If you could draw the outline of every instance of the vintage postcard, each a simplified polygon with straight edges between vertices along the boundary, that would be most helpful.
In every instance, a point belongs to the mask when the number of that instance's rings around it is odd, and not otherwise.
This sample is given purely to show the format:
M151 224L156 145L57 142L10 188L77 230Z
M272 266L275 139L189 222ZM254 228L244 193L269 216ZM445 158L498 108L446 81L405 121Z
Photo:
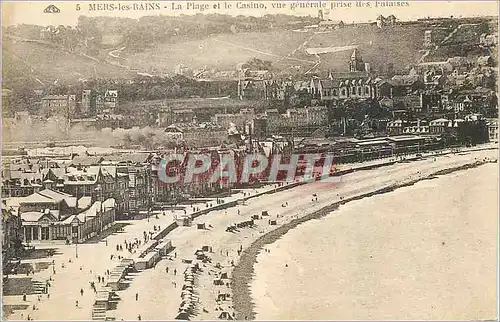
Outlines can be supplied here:
M2 1L2 318L6 320L493 320L498 318L498 1L93 1Z

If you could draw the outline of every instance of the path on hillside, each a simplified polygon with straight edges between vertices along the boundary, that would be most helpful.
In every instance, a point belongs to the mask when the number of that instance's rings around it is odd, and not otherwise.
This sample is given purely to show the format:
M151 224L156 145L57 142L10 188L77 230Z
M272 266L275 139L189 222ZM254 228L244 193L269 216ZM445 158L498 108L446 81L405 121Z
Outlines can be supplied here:
M296 52L301 50L305 48L305 47L308 43L315 35L314 33L301 44L291 52L285 57L283 57L277 60L277 62L279 62L284 59L289 58L294 55L295 55Z
M31 43L36 43L47 46L64 51L64 52L82 57L93 61L100 64L105 64L124 69L130 72L130 67L118 63L114 63L106 60L100 60L94 57L84 53L80 51L71 51L60 45L45 41L36 39L31 39L12 35L6 34L5 37L15 41L19 41ZM97 69L94 64L94 74L97 75ZM38 78L37 80L43 85L44 85ZM112 56L111 53L108 54ZM115 58L120 58L119 56ZM91 76L90 74L86 76ZM31 66L29 67L34 69ZM86 75L81 75L84 76Z
M218 42L235 47L260 54L270 56L281 58L291 60L302 62L310 63L314 64L315 62L291 57L278 55L276 54L265 52L251 48L225 41L218 39L214 39L214 41Z
M418 63L422 63L424 62L426 57L430 55L432 51L437 51L443 44L454 36L463 26L474 25L476 24L460 24L455 28L437 45L432 49L427 50L419 60Z
M108 55L114 58L119 59L124 59L118 55L120 54L116 55L115 52L117 52L121 53L121 51L122 51L127 47L120 47L122 48L118 48L113 50L108 53Z

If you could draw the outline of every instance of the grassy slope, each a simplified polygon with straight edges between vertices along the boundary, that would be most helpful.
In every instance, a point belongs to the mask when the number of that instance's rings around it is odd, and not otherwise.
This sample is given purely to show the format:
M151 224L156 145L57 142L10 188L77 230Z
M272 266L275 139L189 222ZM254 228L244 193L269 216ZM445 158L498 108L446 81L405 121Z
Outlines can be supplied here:
M92 59L73 53L66 52L59 48L37 43L14 41L4 39L3 47L4 65L4 77L19 77L20 74L29 79L39 78L43 82L52 82L57 79L68 81L74 81L80 78L91 77L95 75L106 78L115 78L126 77L128 72L124 69L96 61Z
M312 34L287 31L239 33L213 36L202 40L181 41L177 43L157 45L140 53L129 53L123 51L121 63L134 69L147 72L152 70L172 73L177 65L181 63L192 68L199 68L205 66L222 70L234 70L236 65L254 57L272 61L277 70L300 65L303 72L313 66L317 58L306 54L305 47L316 47L358 45L365 62L369 62L374 70L382 70L387 62L392 62L397 71L422 56L419 52L423 39L424 28L417 26L401 26L379 30L373 26L349 27L324 34L315 34L306 46L294 51L313 35ZM5 41L4 60L4 76L9 77L25 77L32 80L36 77L45 82L57 79L75 81L81 78L96 76L110 78L126 77L129 73L124 69L105 63L98 62L76 54L64 52L60 49L37 43ZM350 52L322 54L320 70L329 70L346 71ZM287 55L297 60L283 58Z
M275 62L281 58L276 56L286 56L303 43L310 35L302 33L298 33L290 31L281 31L275 32L257 33L259 32L218 35L201 40L189 41L180 43L159 45L147 50L143 53L131 54L125 57L125 64L135 68L142 68L147 69L151 67L164 70L168 72L173 72L176 65L181 63L192 68L199 68L206 65L208 68L229 69L234 70L237 64L248 60L254 57ZM273 55L262 54L264 53L269 53Z
M204 66L222 69L233 69L238 63L243 62L253 57L272 61L274 66L278 68L286 68L290 66L302 66L305 70L312 66L316 58L305 53L304 47L289 56L296 59L283 59L279 56L288 56L313 34L288 31L262 33L244 33L221 35L201 40L183 42L171 45L167 44L159 45L142 53L127 55L124 63L132 67L147 69L153 67L167 71L173 71L176 65L181 63L192 68L199 68ZM423 39L424 28L417 26L406 27L402 26L380 30L373 26L349 27L324 34L315 34L308 43L307 47L316 47L358 45L361 51L364 61L370 63L374 69L380 69L388 62L393 62L395 68L402 68L408 64L415 61L421 56L419 52ZM321 69L326 70L333 69L345 72L351 52L341 52L322 55ZM269 56L255 51L274 54Z
M387 63L393 63L395 70L399 70L405 67L405 66L418 60L422 54L418 51L422 48L424 28L417 26L398 26L379 29L371 25L363 25L356 27L348 27L328 33L316 35L309 43L310 47L346 46L351 45L357 45L364 62L370 63L372 70L377 70L382 71ZM322 63L319 69L330 69L338 71L347 71L347 66L351 53L350 51L341 52L321 55Z

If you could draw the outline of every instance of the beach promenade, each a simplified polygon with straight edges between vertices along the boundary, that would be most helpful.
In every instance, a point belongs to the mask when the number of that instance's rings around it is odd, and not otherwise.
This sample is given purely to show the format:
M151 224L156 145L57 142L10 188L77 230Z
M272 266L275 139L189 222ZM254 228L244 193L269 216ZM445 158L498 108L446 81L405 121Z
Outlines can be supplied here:
M220 313L224 311L239 318L252 318L251 308L238 302L247 299L248 288L246 284L251 277L252 267L244 267L240 273L246 276L229 287L225 285L214 285L214 273L226 271L231 277L233 265L238 265L241 254L238 250L247 248L260 237L283 225L341 200L373 192L386 187L422 179L443 170L475 163L486 158L497 158L498 149L428 157L410 162L402 162L366 171L356 171L340 177L340 181L310 183L274 193L275 185L244 191L246 196L255 196L243 204L227 209L212 211L196 218L191 227L178 227L164 238L171 240L174 247L170 259L161 260L155 267L135 274L128 289L117 292L120 300L116 309L107 312L108 316L123 320L150 319L172 319L176 317L181 301L180 296L184 270L187 266L181 259L196 259L195 252L203 246L212 246L211 263L202 264L202 270L195 278L196 309L192 319L217 319ZM105 276L107 270L118 264L117 256L130 257L127 251L117 251L115 246L135 238L142 239L143 232L153 231L153 226L158 226L162 229L173 223L175 217L184 214L183 210L157 212L148 220L126 222L123 232L113 234L98 242L78 245L46 245L58 249L59 254L41 261L54 261L56 274L51 268L37 273L40 279L52 277L49 299L45 294L39 302L36 295L28 295L29 309L15 312L9 319L26 319L28 313L34 320L90 320L95 295L89 286L90 281L97 281L97 276ZM265 209L271 216L255 221L255 228L243 228L234 233L226 232L227 227L261 213ZM235 303L231 300L217 303L216 299L219 293L228 293L235 297ZM223 199L226 204L244 199L243 191ZM4 296L4 304L22 304L20 296ZM390 160L376 160L362 165L375 165ZM192 206L205 210L207 205L203 202ZM204 223L208 229L197 229L196 223ZM343 165L338 168L343 171L354 165ZM268 220L275 220L278 225L270 225ZM194 213L186 206L187 214ZM214 267L219 263L222 269Z

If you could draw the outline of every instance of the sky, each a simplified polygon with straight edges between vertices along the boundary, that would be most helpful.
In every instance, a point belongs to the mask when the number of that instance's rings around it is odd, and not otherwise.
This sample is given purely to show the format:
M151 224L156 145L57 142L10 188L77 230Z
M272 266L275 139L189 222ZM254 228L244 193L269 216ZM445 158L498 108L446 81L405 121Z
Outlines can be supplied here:
M433 17L444 16L498 16L498 1L493 0L485 1L469 1L465 0L445 1L423 1L419 0L405 1L343 1L339 0L319 1L306 0L298 1L163 1L105 1L99 0L97 1L54 1L50 2L40 1L2 1L2 25L30 24L47 25L63 25L76 26L79 15L92 16L111 16L137 18L150 15L172 15L206 13L216 13L234 15L242 15L261 16L267 14L318 15L318 8L299 8L291 9L292 5L302 5L307 4L311 6L322 5L326 6L326 14L333 20L341 20L348 23L374 21L378 15L394 15L400 20L413 20L429 16ZM129 5L151 3L159 3L161 10L140 10L136 7L129 10L92 10L91 6L104 3L124 6ZM44 9L50 4L54 4L60 9L60 13L44 13ZM252 8L235 8L244 4L263 4L266 9ZM272 2L278 2L286 5L281 8L273 8ZM209 8L202 11L198 8L193 8L193 4L200 6L205 5ZM183 10L172 10L172 4L183 6ZM232 9L225 9L225 4L231 4ZM358 7L356 3L363 3L365 7ZM219 3L219 7L214 10L213 6ZM187 9L188 3L191 3L191 8Z

